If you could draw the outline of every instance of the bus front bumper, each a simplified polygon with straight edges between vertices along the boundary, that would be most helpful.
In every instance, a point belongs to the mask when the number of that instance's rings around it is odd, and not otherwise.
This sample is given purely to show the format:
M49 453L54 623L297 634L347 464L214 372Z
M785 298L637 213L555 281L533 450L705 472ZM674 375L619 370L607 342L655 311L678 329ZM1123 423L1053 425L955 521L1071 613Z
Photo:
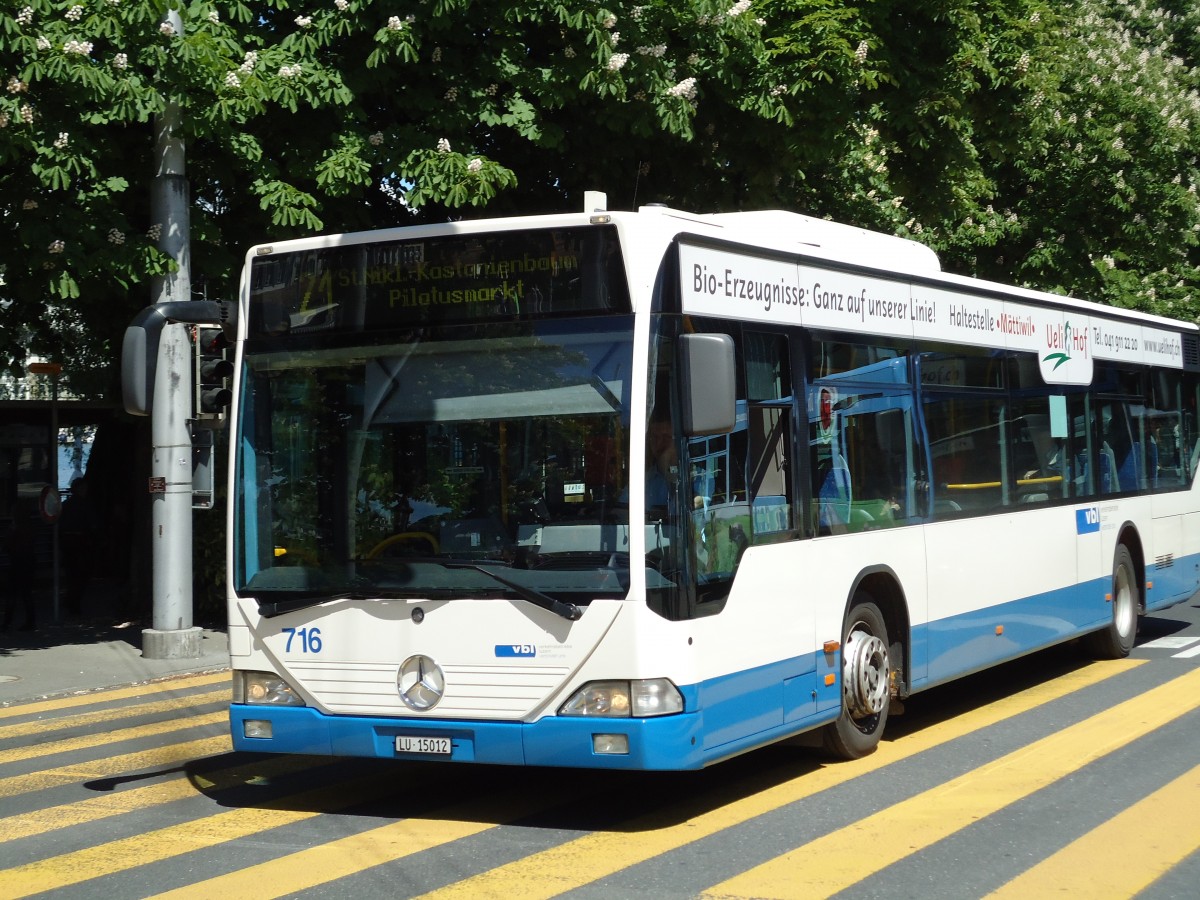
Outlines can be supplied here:
M692 712L646 719L548 716L534 723L451 720L447 721L400 719L359 716L329 716L309 707L280 707L234 704L229 711L234 750L241 751L513 765L576 767L628 770L667 770L698 769L714 761L703 752L700 715ZM398 744L430 748L430 752L401 752ZM435 739L397 742L397 738ZM614 747L625 752L603 752Z

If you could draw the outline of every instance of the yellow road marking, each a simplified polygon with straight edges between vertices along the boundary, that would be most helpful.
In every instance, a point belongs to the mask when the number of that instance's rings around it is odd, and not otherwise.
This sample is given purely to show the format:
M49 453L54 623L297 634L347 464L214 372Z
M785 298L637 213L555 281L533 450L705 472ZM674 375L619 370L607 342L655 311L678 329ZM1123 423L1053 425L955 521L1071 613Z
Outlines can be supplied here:
M1198 766L1127 809L987 896L996 900L1023 900L1028 897L1075 896L1104 900L1122 900L1137 895L1153 882L1200 848L1200 820L1195 807L1195 798L1200 795L1200 770Z
M202 757L231 752L233 748L228 734L222 736L163 746L144 751L113 756L0 779L0 798L76 783L105 778L119 777L144 769L178 767ZM136 780L144 776L132 775L129 779Z
M98 877L116 873L250 836L271 829L301 821L362 801L365 797L354 794L345 783L291 795L278 803L254 808L240 808L169 827L0 871L0 898L7 900L59 889ZM380 789L377 776L360 786L364 795L376 795Z
M377 774L285 797L271 804L238 809L0 871L0 900L11 900L58 889L240 839L343 809L381 796L381 783ZM558 803L558 798L531 799L523 792L509 791L488 796L485 809L503 810L503 818L477 822L485 803L474 799L439 811L436 819L409 819L283 858L295 865L295 857L309 853L332 871L352 872L494 827L500 823ZM212 884L224 881L220 878L179 889L184 892L205 887L196 896L230 898L242 872L270 872L271 884L256 879L241 895L258 899L272 896L286 882L323 882L325 873L293 871L275 861L230 874L228 886L214 895ZM392 782L394 790L403 790L403 783ZM288 887L280 893L290 893L297 888Z
M140 716L149 716L165 712L177 712L212 703L229 703L229 690L220 690L150 701L126 706L106 706L100 709L68 715L38 718L27 722L20 722L10 725L0 725L0 740L5 740L90 725L99 725Z
M830 896L1064 777L1200 706L1200 668L1195 670L997 760L764 863L711 888L704 897L813 898Z
M529 856L425 895L430 898L520 897L524 900L552 897L583 886L631 866L904 759L1002 721L1141 665L1144 661L1126 660L1096 663L884 744L872 755L860 760L829 765L666 827L661 813L651 813L622 823L620 830L597 832Z
M78 694L48 700L31 702L0 708L0 719L34 714L49 713L80 706L99 704L118 700L164 693L169 690L182 690L229 681L230 673L226 670L194 676L171 677L129 687Z
M106 818L196 796L202 792L226 789L254 777L270 777L320 765L313 757L290 756L278 757L264 755L252 762L188 777L183 775L169 776L161 783L122 790L113 790L87 799L25 813L0 818L0 843L97 821Z
M186 718L119 729L35 745L28 745L0 752L0 764L59 753L70 752L123 741L171 733L189 728L201 727L228 722L228 710L222 712L190 716Z
M22 723L0 726L0 739L9 739L31 735L40 735L76 727L100 725L138 716L153 715L165 712L183 712L195 707L215 703L229 703L230 695L228 689L115 708L109 707L85 713L36 720Z
M523 793L511 792L486 799L487 810L504 811L481 822L481 801L473 800L439 810L436 818L406 819L180 888L157 896L155 900L208 900L214 896L225 900L267 900L295 893L485 831L545 809L560 802L558 797L534 799Z

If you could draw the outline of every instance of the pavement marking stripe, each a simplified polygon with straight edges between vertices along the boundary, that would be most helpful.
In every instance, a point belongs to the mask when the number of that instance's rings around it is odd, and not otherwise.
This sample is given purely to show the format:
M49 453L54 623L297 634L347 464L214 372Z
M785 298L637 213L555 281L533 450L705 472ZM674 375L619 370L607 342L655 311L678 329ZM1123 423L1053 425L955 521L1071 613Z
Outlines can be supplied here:
M703 897L810 898L830 896L1066 776L1178 718L1182 714L1200 706L1200 668L1190 672L988 764L755 867L704 892Z
M1184 636L1174 635L1156 639L1137 645L1137 649L1182 649L1200 641L1200 636Z
M1002 721L1142 665L1148 661L1127 659L1093 664L896 739L883 742L874 754L858 761L834 763L673 824L664 824L663 813L655 812L621 823L620 829L593 833L423 895L422 900L453 898L469 900L483 896L534 898L550 898L588 884L631 866L818 793L950 741Z
M1123 900L1136 895L1200 848L1200 817L1196 814L1195 799L1200 793L1199 765L1033 867L988 896L997 900L1023 900L1028 897L1069 896Z
M12 900L58 889L241 839L380 798L382 785L378 774L295 794L258 807L244 807L0 871L0 900ZM473 821L454 822L456 810L470 810L476 818L483 808L504 810L503 816L519 817L560 802L558 798L536 801L514 790L491 795L485 802L473 800L438 811L437 818L404 820L366 833L372 837L342 839L342 852L352 856L341 861L348 874L410 853L410 838L431 846L494 827L500 818L481 823ZM264 864L281 884L268 884L256 878L242 897L265 898L282 885L288 894L296 889L282 884L284 880L316 879L321 884L321 872L291 872L295 857L306 851L283 858L292 861L287 867ZM200 882L180 890L209 886L195 896L226 900L234 894L214 893L210 882ZM313 853L332 866L335 862L316 847ZM258 867L231 873L234 882L242 871L256 871ZM398 790L403 784L391 784Z
M30 837L73 826L86 824L117 815L196 796L200 792L187 778L178 777L161 784L101 795L73 803L61 805L24 814L12 815L0 819L0 843Z
M30 837L172 802L193 797L214 790L220 791L244 783L252 778L273 777L321 765L310 757L264 755L252 762L189 776L170 776L163 782L148 786L114 790L83 800L0 818L0 844L7 841Z
M48 700L24 703L0 708L0 719L59 711L80 706L107 703L118 700L164 693L170 690L183 690L230 681L230 670L226 670L194 676L170 677L134 686L76 694Z
M488 797L486 801L472 800L439 810L437 818L406 819L179 888L156 896L154 900L210 900L213 896L226 900L267 900L296 893L492 829L559 804L562 798L531 798L527 792L510 791ZM482 822L483 802L492 814Z
M179 768L200 758L232 752L231 738L227 735L156 747L149 750L109 757L0 779L0 798L14 796L69 784L125 776L131 781L156 777L156 773L137 775L127 774L146 769Z
M1172 658L1181 659L1192 658L1200 656L1200 646L1196 646L1184 651L1172 655Z
M227 709L219 712L173 719L168 721L112 730L73 738L14 748L0 752L0 765L53 754L71 752L114 743L165 734L191 728L195 728L227 722L229 715Z
M3 726L0 726L0 741L30 735L42 735L75 727L98 725L133 717L158 714L164 712L184 712L194 707L221 702L229 704L229 691L222 690L121 707L100 709L90 712Z

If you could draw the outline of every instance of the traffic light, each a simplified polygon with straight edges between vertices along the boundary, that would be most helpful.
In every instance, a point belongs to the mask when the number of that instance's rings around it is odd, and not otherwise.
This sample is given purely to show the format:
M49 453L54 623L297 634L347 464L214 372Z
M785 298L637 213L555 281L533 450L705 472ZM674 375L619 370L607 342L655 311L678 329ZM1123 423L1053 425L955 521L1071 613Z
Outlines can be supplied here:
M227 383L233 372L233 363L226 358L227 341L221 328L205 327L196 327L195 348L195 389L194 418L200 426L219 428L223 426L227 408L232 401L232 392Z

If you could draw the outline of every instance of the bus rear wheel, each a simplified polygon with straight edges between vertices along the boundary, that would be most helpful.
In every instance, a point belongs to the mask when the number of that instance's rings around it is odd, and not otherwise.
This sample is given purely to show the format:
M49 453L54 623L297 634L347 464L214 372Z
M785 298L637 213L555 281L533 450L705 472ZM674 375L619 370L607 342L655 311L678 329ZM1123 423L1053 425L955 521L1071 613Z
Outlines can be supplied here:
M880 610L869 596L860 593L848 613L843 631L842 658L843 701L841 713L837 721L824 727L823 742L826 750L838 758L855 759L868 755L876 749L884 731L890 704L890 666L886 623Z
M1096 657L1104 659L1117 659L1126 657L1132 649L1136 637L1138 614L1141 601L1136 567L1126 545L1119 544L1115 555L1111 591L1111 605L1112 621L1104 630L1088 635L1086 641L1088 650Z

